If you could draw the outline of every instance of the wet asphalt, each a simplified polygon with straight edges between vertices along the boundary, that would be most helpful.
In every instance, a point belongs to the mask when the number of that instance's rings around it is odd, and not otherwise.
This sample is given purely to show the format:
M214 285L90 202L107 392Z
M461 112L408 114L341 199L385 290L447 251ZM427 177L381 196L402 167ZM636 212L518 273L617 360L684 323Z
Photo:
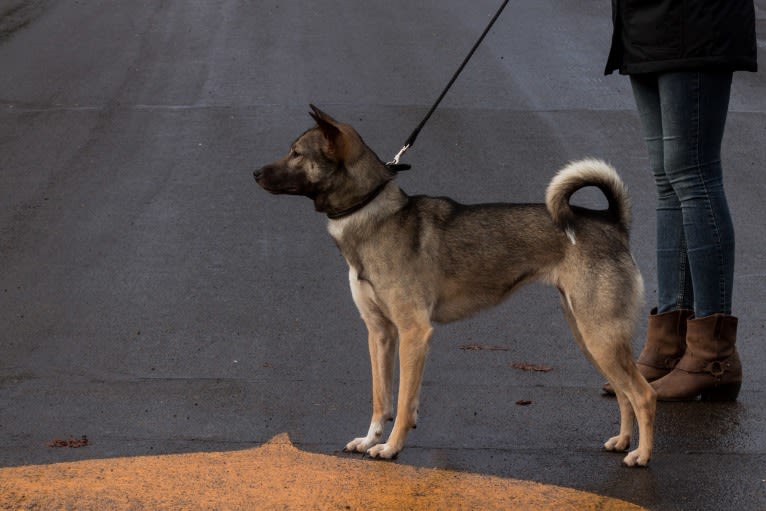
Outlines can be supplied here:
M0 5L0 467L153 454L238 450L260 445L285 431L300 450L337 455L347 441L366 432L369 419L369 373L365 331L348 291L346 266L326 231L325 221L303 197L273 197L255 186L252 170L283 155L294 138L312 124L307 112L310 101L356 128L383 159L391 159L434 100L501 2L374 2L333 1L98 2L11 0ZM426 368L419 423L396 463L543 482L620 498L654 510L766 510L766 258L763 251L766 186L766 101L764 73L736 74L724 147L726 184L737 233L734 309L740 320L738 343L746 377L737 403L662 403L658 408L653 459L648 469L630 470L599 446L619 428L616 402L599 394L602 380L572 342L553 290L538 286L523 289L501 307L462 322L437 327ZM397 179L410 194L448 195L462 202L540 202L551 175L568 160L594 155L615 164L629 187L634 204L633 251L646 280L646 314L654 304L654 194L628 79L602 75L611 29L608 2L522 0L511 3L405 158L414 168ZM760 60L765 66L766 0L756 0ZM50 442L86 436L89 445L76 449L53 449ZM598 208L599 195L582 193L575 200ZM546 365L550 372L522 371L513 365ZM646 328L642 322L633 344L637 354Z

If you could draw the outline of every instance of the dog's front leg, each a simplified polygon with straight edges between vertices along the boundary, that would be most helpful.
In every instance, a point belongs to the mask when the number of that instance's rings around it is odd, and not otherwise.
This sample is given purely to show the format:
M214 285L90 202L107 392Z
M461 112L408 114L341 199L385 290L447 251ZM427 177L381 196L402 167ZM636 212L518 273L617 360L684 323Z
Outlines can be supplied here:
M395 354L397 342L397 336L395 326L380 316L373 318L367 317L368 339L372 376L372 417L367 436L356 438L346 445L345 450L351 452L364 452L381 442L386 422L393 418L393 374Z
M358 275L354 267L350 265L349 279L353 299L368 330L368 343L370 358L372 378L372 416L369 429L366 436L355 438L345 446L345 450L351 452L364 452L381 442L386 422L393 418L393 377L395 354L398 340L396 327L391 321L387 319L377 304L376 296L373 288L367 281L359 279Z
M400 341L400 380L396 420L392 431L386 443L375 445L367 451L370 456L374 458L392 459L402 450L407 435L410 429L416 427L420 391L429 341L432 333L432 329L428 320L399 331Z

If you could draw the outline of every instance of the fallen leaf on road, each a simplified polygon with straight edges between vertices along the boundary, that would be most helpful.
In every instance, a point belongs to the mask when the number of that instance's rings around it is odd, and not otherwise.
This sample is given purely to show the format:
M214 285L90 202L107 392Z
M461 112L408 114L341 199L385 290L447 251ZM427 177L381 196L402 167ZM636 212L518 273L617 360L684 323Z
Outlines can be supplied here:
M518 363L512 363L511 367L522 370L526 371L545 372L553 371L553 367L540 364Z
M48 443L48 447L57 448L78 448L87 446L89 443L87 436L83 435L83 436L79 438L59 439L55 439Z
M510 349L502 346L485 344L471 343L473 344L464 344L459 346L459 349L466 351L508 351Z

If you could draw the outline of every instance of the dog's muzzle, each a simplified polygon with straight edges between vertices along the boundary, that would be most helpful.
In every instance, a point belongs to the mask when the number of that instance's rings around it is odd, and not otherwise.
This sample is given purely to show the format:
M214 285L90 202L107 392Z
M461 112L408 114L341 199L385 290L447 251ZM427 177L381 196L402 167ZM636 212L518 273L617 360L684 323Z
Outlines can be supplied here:
M259 186L270 193L275 194L303 195L312 198L315 196L311 184L301 175L290 176L281 171L281 169L272 165L267 165L253 172L255 180Z

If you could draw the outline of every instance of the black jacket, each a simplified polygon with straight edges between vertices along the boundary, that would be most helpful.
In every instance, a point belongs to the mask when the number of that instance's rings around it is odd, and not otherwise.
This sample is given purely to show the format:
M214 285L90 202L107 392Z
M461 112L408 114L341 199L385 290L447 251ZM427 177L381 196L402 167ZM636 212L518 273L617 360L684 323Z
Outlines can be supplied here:
M605 75L617 70L623 74L634 74L689 70L757 71L757 51L755 29L755 18L753 0L612 0L614 30Z

